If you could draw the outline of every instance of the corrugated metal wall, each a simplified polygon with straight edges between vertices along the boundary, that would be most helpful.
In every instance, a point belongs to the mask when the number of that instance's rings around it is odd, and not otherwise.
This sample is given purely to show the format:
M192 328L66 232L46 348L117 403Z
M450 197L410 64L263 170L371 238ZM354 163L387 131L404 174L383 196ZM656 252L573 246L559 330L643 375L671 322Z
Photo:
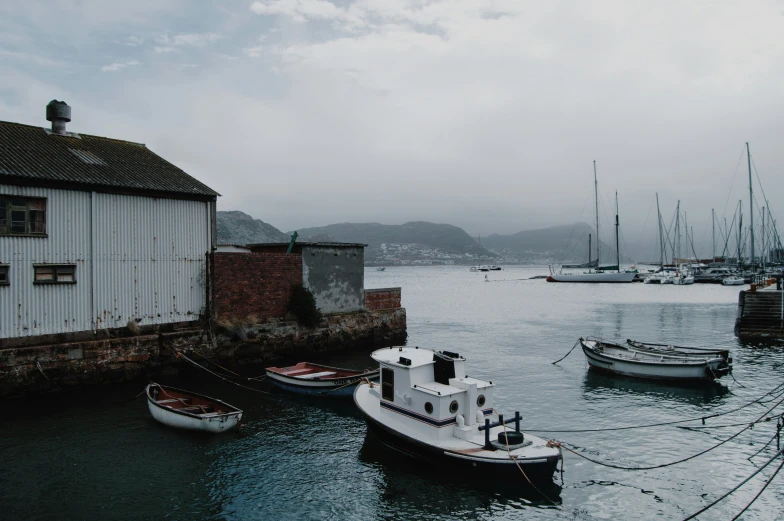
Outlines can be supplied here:
M125 326L132 319L141 319L141 325L196 320L205 309L206 254L211 244L210 203L134 196L9 186L0 185L0 193L47 198L47 238L19 237L0 237L0 263L10 264L10 286L0 286L0 338L37 335ZM72 285L33 285L33 263L45 263L75 263L77 284Z

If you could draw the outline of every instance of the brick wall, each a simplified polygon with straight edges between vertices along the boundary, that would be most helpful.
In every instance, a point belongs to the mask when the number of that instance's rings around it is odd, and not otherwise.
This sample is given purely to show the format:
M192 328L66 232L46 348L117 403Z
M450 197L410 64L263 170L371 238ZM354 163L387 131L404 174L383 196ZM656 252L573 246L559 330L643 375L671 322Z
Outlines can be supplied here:
M302 257L298 254L272 253L214 253L214 301L215 313L218 319L235 318L243 319L253 314L260 320L283 317L287 312L291 288L295 284L302 284Z
M395 309L401 307L401 288L395 288L365 289L365 306L366 310L370 311L386 309Z

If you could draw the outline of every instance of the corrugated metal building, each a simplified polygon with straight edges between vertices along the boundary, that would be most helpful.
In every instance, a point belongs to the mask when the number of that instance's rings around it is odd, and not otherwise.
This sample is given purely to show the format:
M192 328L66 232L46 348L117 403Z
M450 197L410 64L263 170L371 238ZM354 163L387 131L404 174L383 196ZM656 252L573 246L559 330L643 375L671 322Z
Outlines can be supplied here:
M196 320L205 312L207 284L207 254L214 248L216 192L140 144L65 131L65 123L70 120L70 106L54 101L47 106L47 117L52 123L52 130L0 121L0 339L124 327L132 320L143 326Z

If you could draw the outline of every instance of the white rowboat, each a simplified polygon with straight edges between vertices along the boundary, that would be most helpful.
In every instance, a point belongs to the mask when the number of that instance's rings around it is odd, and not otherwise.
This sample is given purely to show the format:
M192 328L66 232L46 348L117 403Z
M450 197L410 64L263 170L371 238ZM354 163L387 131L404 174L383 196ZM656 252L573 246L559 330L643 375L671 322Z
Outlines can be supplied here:
M731 367L725 358L710 353L703 355L669 354L661 351L637 349L606 341L580 338L581 345L590 367L594 370L620 375L653 379L683 381L711 381L722 377L731 371Z
M225 432L236 427L242 416L241 410L219 400L176 388L166 387L156 383L150 383L146 388L147 401L149 410L154 419L168 426L183 429L216 433Z

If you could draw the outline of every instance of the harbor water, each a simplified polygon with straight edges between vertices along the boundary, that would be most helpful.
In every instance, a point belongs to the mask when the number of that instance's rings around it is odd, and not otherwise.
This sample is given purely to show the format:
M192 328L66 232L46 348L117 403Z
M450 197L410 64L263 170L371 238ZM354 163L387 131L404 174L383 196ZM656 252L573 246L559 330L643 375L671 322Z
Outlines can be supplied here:
M602 467L565 451L564 469L546 498L518 482L476 485L460 476L429 469L387 453L365 437L366 427L352 401L291 397L264 384L273 397L239 389L195 369L159 381L219 398L245 410L243 430L215 436L199 435L166 428L152 420L143 397L134 399L146 382L70 390L31 398L6 400L0 428L0 519L17 521L45 519L158 520L232 520L389 519L526 520L683 519L730 490L770 458L776 442L749 460L775 434L775 421L758 424L717 449L682 464L641 472ZM546 268L510 267L489 274L469 272L467 267L441 267L389 267L383 272L367 268L365 284L367 288L401 286L408 319L409 345L454 351L466 357L467 374L496 383L496 408L505 414L523 413L523 430L599 429L697 418L741 406L784 382L784 346L741 342L732 335L739 288L718 285L554 284L529 277L548 273ZM725 376L719 384L686 387L590 373L579 347L558 365L550 364L567 353L581 335L621 341L631 339L675 344L729 347L734 361L734 379ZM688 431L672 425L646 429L597 432L537 432L543 437L566 441L587 457L620 466L654 466L693 455L735 434L742 426L720 426L750 422L776 403L757 404L705 423L718 427ZM778 465L777 461L699 519L731 519L752 499ZM784 520L784 476L782 472L744 515L745 520ZM331 355L311 361L357 368L373 366L366 352ZM263 366L240 368L246 374L262 374Z

